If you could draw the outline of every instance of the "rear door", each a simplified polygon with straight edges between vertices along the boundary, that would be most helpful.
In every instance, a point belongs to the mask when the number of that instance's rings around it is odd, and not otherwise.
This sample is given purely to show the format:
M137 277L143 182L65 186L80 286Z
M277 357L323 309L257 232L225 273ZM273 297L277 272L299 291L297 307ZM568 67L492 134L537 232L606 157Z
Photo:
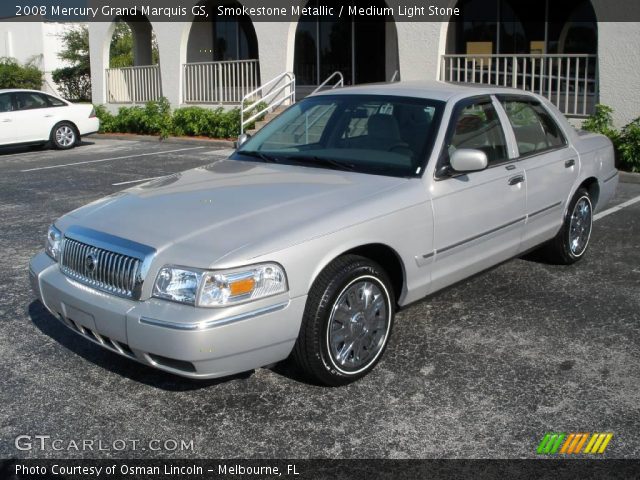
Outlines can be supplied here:
M561 129L540 101L530 96L499 95L498 98L505 111L511 125L519 159L525 171L527 191L527 218L521 250L527 250L553 237L560 227L566 202L579 173L579 157L576 151L570 146Z
M15 143L17 142L16 138L19 138L20 134L16 127L16 124L14 120L14 114L13 93L2 93L0 96L0 145Z
M435 223L432 281L433 289L439 289L516 255L519 248L525 219L526 199L525 179L522 167L513 159L508 146L503 125L497 110L495 101L488 96L467 99L457 104L452 115L445 142L436 170L436 178L432 185L432 195ZM486 152L489 163L488 168L482 171L438 177L438 173L446 169L452 152L460 148L477 149Z

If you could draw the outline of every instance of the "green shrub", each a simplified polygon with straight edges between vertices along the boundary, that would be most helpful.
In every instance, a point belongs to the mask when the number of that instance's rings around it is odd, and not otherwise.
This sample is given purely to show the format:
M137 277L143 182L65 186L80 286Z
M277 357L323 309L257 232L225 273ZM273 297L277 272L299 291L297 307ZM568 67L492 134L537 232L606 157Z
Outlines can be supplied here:
M620 164L621 169L633 172L640 172L640 116L621 129L618 145Z
M143 120L146 132L150 134L159 134L161 138L165 138L172 134L172 116L170 102L165 98L163 97L156 102L148 102L144 109Z
M583 129L589 131L603 134L610 138L614 146L616 158L616 164L617 168L627 171L636 172L640 172L640 116L625 126L619 131L614 128L612 119L613 109L605 105L596 105L596 112L583 123Z
M96 108L97 115L101 122L101 131L107 133L132 133L146 135L160 135L163 139L170 135L183 136L202 136L212 138L236 138L240 132L240 108L226 110L220 107L211 109L193 106L176 109L173 113L167 100L163 98L156 102L150 102L143 106L121 107L116 115L111 114L103 105ZM264 108L267 104L259 104L254 111L258 111ZM247 128L253 128L253 122ZM251 116L253 111L246 115Z
M52 73L52 79L55 82L62 97L72 101L91 101L91 79L90 70L82 66L73 66L54 70Z
M587 131L603 134L610 138L615 146L619 138L619 134L613 125L613 120L612 116L613 112L612 108L606 105L598 104L595 108L595 113L586 119L581 127Z
M86 25L71 26L58 35L62 47L57 56L69 66L52 71L52 77L63 97L69 100L76 101L91 101L90 47L89 46L89 32Z
M42 88L43 78L43 72L33 64L20 65L14 58L2 57L0 60L0 89L17 88L39 90Z
M97 116L100 121L100 133L112 133L116 131L115 124L115 116L108 111L104 105L98 105L94 106Z
M173 131L176 136L196 136L217 137L217 127L224 109L220 108L214 110L197 107L186 107L175 110L173 114Z
M216 133L218 138L231 138L238 137L240 133L240 126L241 120L240 109L236 108L231 110L230 110L221 115Z

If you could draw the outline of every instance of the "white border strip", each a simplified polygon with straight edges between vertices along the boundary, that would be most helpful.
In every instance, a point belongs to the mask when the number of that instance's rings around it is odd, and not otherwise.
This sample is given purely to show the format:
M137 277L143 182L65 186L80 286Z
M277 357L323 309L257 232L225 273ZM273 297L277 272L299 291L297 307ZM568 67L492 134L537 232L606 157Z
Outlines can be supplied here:
M598 220L623 209L636 203L640 202L640 196L638 196L611 208L599 213L594 216L594 220Z
M85 164L89 164L103 162L125 159L149 156L158 155L188 151L206 148L203 146L197 146L199 147L194 147L171 150L166 151L150 152L141 154L124 156L120 157L115 157L103 159L85 161L73 163L59 165L55 165L22 170L20 172L24 173L29 172L35 171L52 169Z

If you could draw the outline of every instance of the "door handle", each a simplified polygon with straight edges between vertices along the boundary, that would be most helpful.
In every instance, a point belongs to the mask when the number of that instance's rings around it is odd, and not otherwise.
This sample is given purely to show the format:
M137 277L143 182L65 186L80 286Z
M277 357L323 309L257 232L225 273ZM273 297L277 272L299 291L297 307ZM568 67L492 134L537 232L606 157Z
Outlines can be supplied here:
M10 119L5 119L4 118L3 123L9 123L13 121Z
M49 115L45 115L45 118L50 118L54 116L51 114L47 114Z
M512 186L522 183L526 180L525 179L524 175L516 175L516 176L509 178L509 185Z
M565 164L565 168L569 168L574 166L575 164L575 159L571 159L566 161L565 160L564 166Z

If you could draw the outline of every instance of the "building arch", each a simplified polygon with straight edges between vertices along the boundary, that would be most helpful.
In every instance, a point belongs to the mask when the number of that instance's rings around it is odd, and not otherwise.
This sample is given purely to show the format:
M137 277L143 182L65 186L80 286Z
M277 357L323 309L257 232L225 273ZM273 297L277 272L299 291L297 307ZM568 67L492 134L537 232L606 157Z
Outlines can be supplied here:
M145 15L140 14L115 17L106 36L106 41L105 50L109 59L109 66L118 68L134 66L147 66L159 64L159 53L152 24ZM121 59L114 64L114 55L122 56L128 46L129 38L124 38L116 39L114 36L120 34L130 38L130 59ZM114 52L115 44L117 40L124 42L120 47L118 52Z
M160 55L152 24L145 15L138 14L115 17L106 33L103 48L103 53L107 68L105 74L105 95L108 103L143 103L159 100L163 95L160 68Z

